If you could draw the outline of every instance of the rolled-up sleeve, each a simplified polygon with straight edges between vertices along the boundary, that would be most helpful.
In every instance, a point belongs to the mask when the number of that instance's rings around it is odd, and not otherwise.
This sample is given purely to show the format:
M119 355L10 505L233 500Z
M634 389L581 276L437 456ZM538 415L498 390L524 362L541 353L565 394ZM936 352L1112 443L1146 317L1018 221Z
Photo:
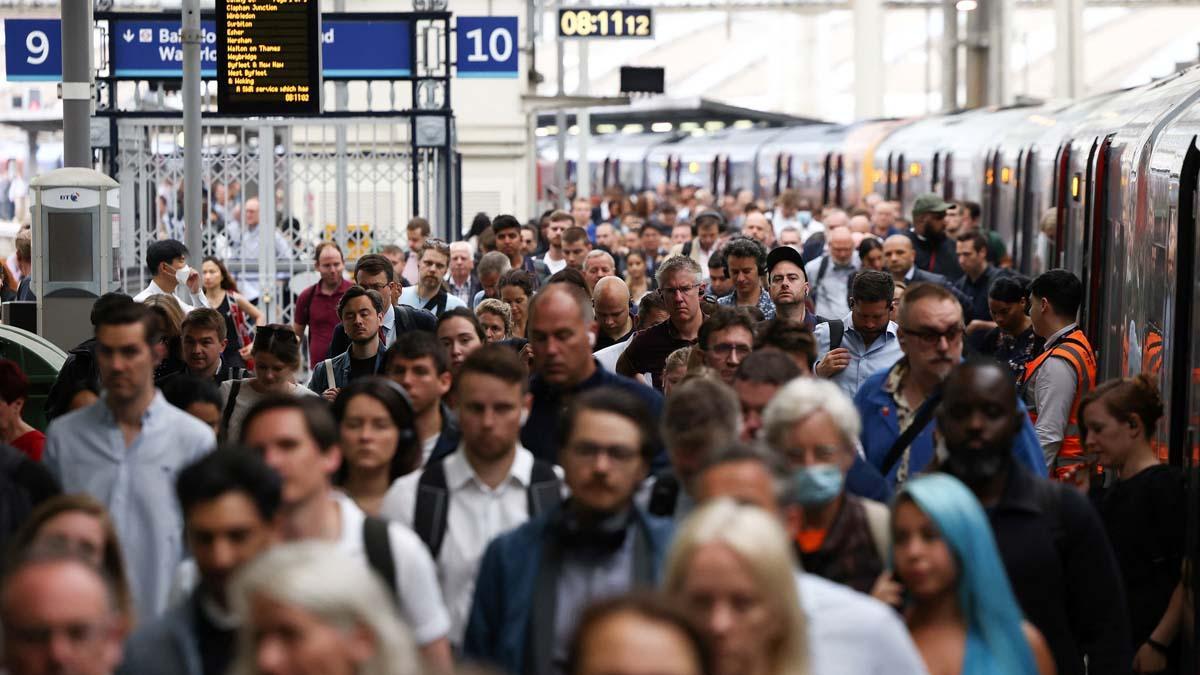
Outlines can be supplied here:
M1064 437L1076 391L1077 381L1075 371L1069 363L1061 358L1050 357L1041 365L1032 384L1037 405L1037 418L1034 429L1045 453L1048 466L1052 464L1059 451Z

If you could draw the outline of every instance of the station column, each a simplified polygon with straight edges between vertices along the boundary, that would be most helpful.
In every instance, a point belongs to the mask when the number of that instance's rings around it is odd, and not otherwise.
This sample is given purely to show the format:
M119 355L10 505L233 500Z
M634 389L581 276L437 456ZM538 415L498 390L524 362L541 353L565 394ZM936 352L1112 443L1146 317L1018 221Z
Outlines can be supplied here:
M1077 98L1083 94L1082 78L1083 0L1054 0L1055 23L1056 31L1054 96L1066 98Z
M883 76L884 64L882 46L884 42L883 29L883 0L853 0L854 45L855 119L866 119L880 117L883 112L884 82Z

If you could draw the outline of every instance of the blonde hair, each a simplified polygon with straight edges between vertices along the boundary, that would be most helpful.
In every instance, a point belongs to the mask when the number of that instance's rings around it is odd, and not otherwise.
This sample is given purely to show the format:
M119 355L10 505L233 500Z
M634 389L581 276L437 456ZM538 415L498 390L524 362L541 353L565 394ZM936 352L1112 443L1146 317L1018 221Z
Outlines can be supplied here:
M764 601L773 615L774 622L782 628L782 639L769 647L767 675L807 675L809 669L807 621L801 605L796 579L798 568L787 534L777 519L758 507L739 504L727 497L709 502L692 513L685 521L676 536L666 561L663 587L666 594L676 598L680 596L692 559L701 548L710 545L722 545L732 550L750 572Z
M255 627L249 604L255 596L264 597L312 613L321 621L341 631L364 629L372 635L376 653L358 669L357 675L419 675L420 658L412 638L398 615L393 596L378 577L361 562L350 558L330 542L304 541L276 546L251 563L234 578L231 596L234 610L242 620L235 660L229 672L233 675L252 675L258 672L256 664Z
M494 298L488 298L481 301L475 308L475 313L478 318L485 313L490 313L500 317L503 321L505 332L505 337L511 337L512 333L513 321L510 307L502 301Z

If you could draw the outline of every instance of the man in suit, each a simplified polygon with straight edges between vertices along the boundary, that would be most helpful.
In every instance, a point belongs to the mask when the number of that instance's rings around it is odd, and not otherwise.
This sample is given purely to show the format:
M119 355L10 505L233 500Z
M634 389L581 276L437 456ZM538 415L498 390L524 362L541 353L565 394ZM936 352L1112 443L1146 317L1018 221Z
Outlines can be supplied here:
M382 255L372 254L359 258L355 270L355 283L365 289L377 291L382 297L386 309L380 329L385 345L390 347L394 342L398 334L412 330L424 330L432 333L436 331L436 319L432 313L421 309L398 304L397 299L401 291L392 264ZM338 357L350 347L351 341L347 336L344 328L339 321L335 329L326 358Z
M672 532L671 522L646 514L633 503L637 487L645 477L658 444L654 420L641 400L625 391L601 387L574 397L558 428L559 461L572 496L561 507L528 522L493 541L486 550L480 568L463 646L464 656L513 674L548 675L565 670L568 642L578 616L590 602L641 587L654 587Z

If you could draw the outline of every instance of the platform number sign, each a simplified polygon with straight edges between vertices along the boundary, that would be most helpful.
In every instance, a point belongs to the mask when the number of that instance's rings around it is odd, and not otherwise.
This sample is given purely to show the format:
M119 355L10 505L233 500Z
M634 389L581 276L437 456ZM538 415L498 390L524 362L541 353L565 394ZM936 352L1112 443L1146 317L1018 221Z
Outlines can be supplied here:
M60 81L62 77L62 46L60 22L56 19L4 19L4 26L6 74L9 81Z
M518 74L518 17L459 17L457 19L456 57L458 76L465 78L516 78Z

